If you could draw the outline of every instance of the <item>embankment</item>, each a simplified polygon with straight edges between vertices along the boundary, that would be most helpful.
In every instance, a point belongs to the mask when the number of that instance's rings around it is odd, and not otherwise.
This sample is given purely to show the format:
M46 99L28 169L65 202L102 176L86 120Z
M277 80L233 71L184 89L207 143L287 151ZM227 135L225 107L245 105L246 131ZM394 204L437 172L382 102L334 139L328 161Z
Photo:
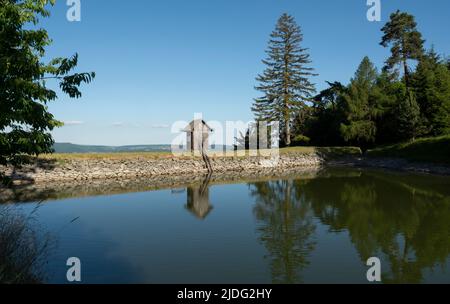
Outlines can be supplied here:
M202 158L190 158L164 157L152 159L137 156L132 158L89 158L83 159L71 158L55 160L49 159L36 159L33 164L18 168L7 168L4 174L11 177L15 183L25 183L30 182L38 184L43 183L121 179L190 175L202 176L208 173ZM281 171L294 168L310 168L319 167L324 163L324 159L315 153L307 154L290 154L282 155L277 159L258 157L224 157L210 158L214 173L235 172L257 172L270 170Z

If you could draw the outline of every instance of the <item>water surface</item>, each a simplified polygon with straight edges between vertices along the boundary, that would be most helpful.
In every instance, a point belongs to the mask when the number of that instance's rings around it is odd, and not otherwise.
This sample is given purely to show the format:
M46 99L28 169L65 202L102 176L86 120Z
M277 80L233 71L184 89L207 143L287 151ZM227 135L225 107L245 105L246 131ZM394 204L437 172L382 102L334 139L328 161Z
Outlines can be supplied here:
M368 170L344 169L327 169L314 176L300 174L285 178L228 184L211 184L206 180L183 188L77 197L76 191L68 198L56 200L50 199L39 205L35 217L40 230L51 235L56 242L48 255L44 270L48 283L66 283L66 262L69 257L78 257L82 262L82 279L84 283L366 283L367 258L378 257L382 260L383 283L450 283L450 178ZM17 202L15 206L25 213L32 212L38 202L24 203Z

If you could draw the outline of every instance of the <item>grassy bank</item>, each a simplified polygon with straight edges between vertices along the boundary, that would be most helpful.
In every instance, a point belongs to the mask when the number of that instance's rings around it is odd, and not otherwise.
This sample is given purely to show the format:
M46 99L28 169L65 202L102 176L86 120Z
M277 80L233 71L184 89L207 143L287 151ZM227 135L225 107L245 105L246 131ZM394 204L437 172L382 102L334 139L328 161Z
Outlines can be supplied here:
M331 159L336 158L348 156L360 156L362 153L360 148L354 147L291 147L285 148L280 149L280 154L310 154L315 153L327 159Z
M174 156L169 152L113 152L111 153L61 153L47 154L39 156L39 158L49 160L83 160L96 159L134 159L138 158L145 159L162 159L171 158Z
M445 136L419 139L413 142L397 144L378 148L368 151L367 154L370 157L392 157L405 159L416 162L421 162L440 163L450 165L450 134Z
M67 160L112 159L155 159L164 159L178 157L169 152L119 152L115 153L61 153L49 154L40 156L41 159L60 161ZM360 155L362 151L358 148L348 147L292 147L280 149L280 155L307 155L316 153L327 158L339 157L351 155ZM228 151L225 156L219 156L222 157L236 157L237 155L234 151ZM184 158L191 158L188 156L181 156Z

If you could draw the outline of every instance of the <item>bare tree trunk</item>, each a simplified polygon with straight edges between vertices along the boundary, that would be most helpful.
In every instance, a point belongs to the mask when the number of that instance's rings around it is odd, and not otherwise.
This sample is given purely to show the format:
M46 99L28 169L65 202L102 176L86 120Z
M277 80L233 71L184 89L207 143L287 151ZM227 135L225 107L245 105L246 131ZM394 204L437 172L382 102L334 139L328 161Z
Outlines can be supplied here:
M409 73L408 68L407 61L408 60L404 59L404 64L403 62L404 68L404 73L405 83L407 90L409 87Z
M285 124L286 124L285 129L286 127L286 137L285 142L286 146L290 146L291 144L291 135L290 122L289 115L290 114L286 113Z
M402 46L403 64L404 72L405 84L408 91L409 85L409 75L407 59L405 46L406 44L404 37L402 40Z
M209 158L207 154L207 147L205 147L205 139L203 134L202 139L201 150L201 154L207 168L209 174L211 174L213 171L211 163Z

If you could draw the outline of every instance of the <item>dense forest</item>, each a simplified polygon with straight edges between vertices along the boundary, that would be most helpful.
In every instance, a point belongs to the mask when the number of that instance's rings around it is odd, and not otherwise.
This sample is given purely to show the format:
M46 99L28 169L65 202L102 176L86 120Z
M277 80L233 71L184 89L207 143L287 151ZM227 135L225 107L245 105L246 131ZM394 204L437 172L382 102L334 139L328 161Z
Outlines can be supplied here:
M262 61L266 67L265 71L256 78L259 84L256 88L263 96L256 99L252 108L258 121L279 121L282 135L281 146L300 145L329 146L359 146L364 151L375 146L415 140L416 138L445 135L450 133L450 60L438 54L433 47L427 51L424 46L425 41L418 29L414 16L404 12L397 11L391 15L389 20L382 29L380 45L390 49L392 55L387 59L380 72L368 56L364 57L348 85L329 80L327 88L317 94L312 79L315 75L307 49L302 46L303 36L301 30L292 16L285 14L281 16L271 37L267 52L268 58Z

